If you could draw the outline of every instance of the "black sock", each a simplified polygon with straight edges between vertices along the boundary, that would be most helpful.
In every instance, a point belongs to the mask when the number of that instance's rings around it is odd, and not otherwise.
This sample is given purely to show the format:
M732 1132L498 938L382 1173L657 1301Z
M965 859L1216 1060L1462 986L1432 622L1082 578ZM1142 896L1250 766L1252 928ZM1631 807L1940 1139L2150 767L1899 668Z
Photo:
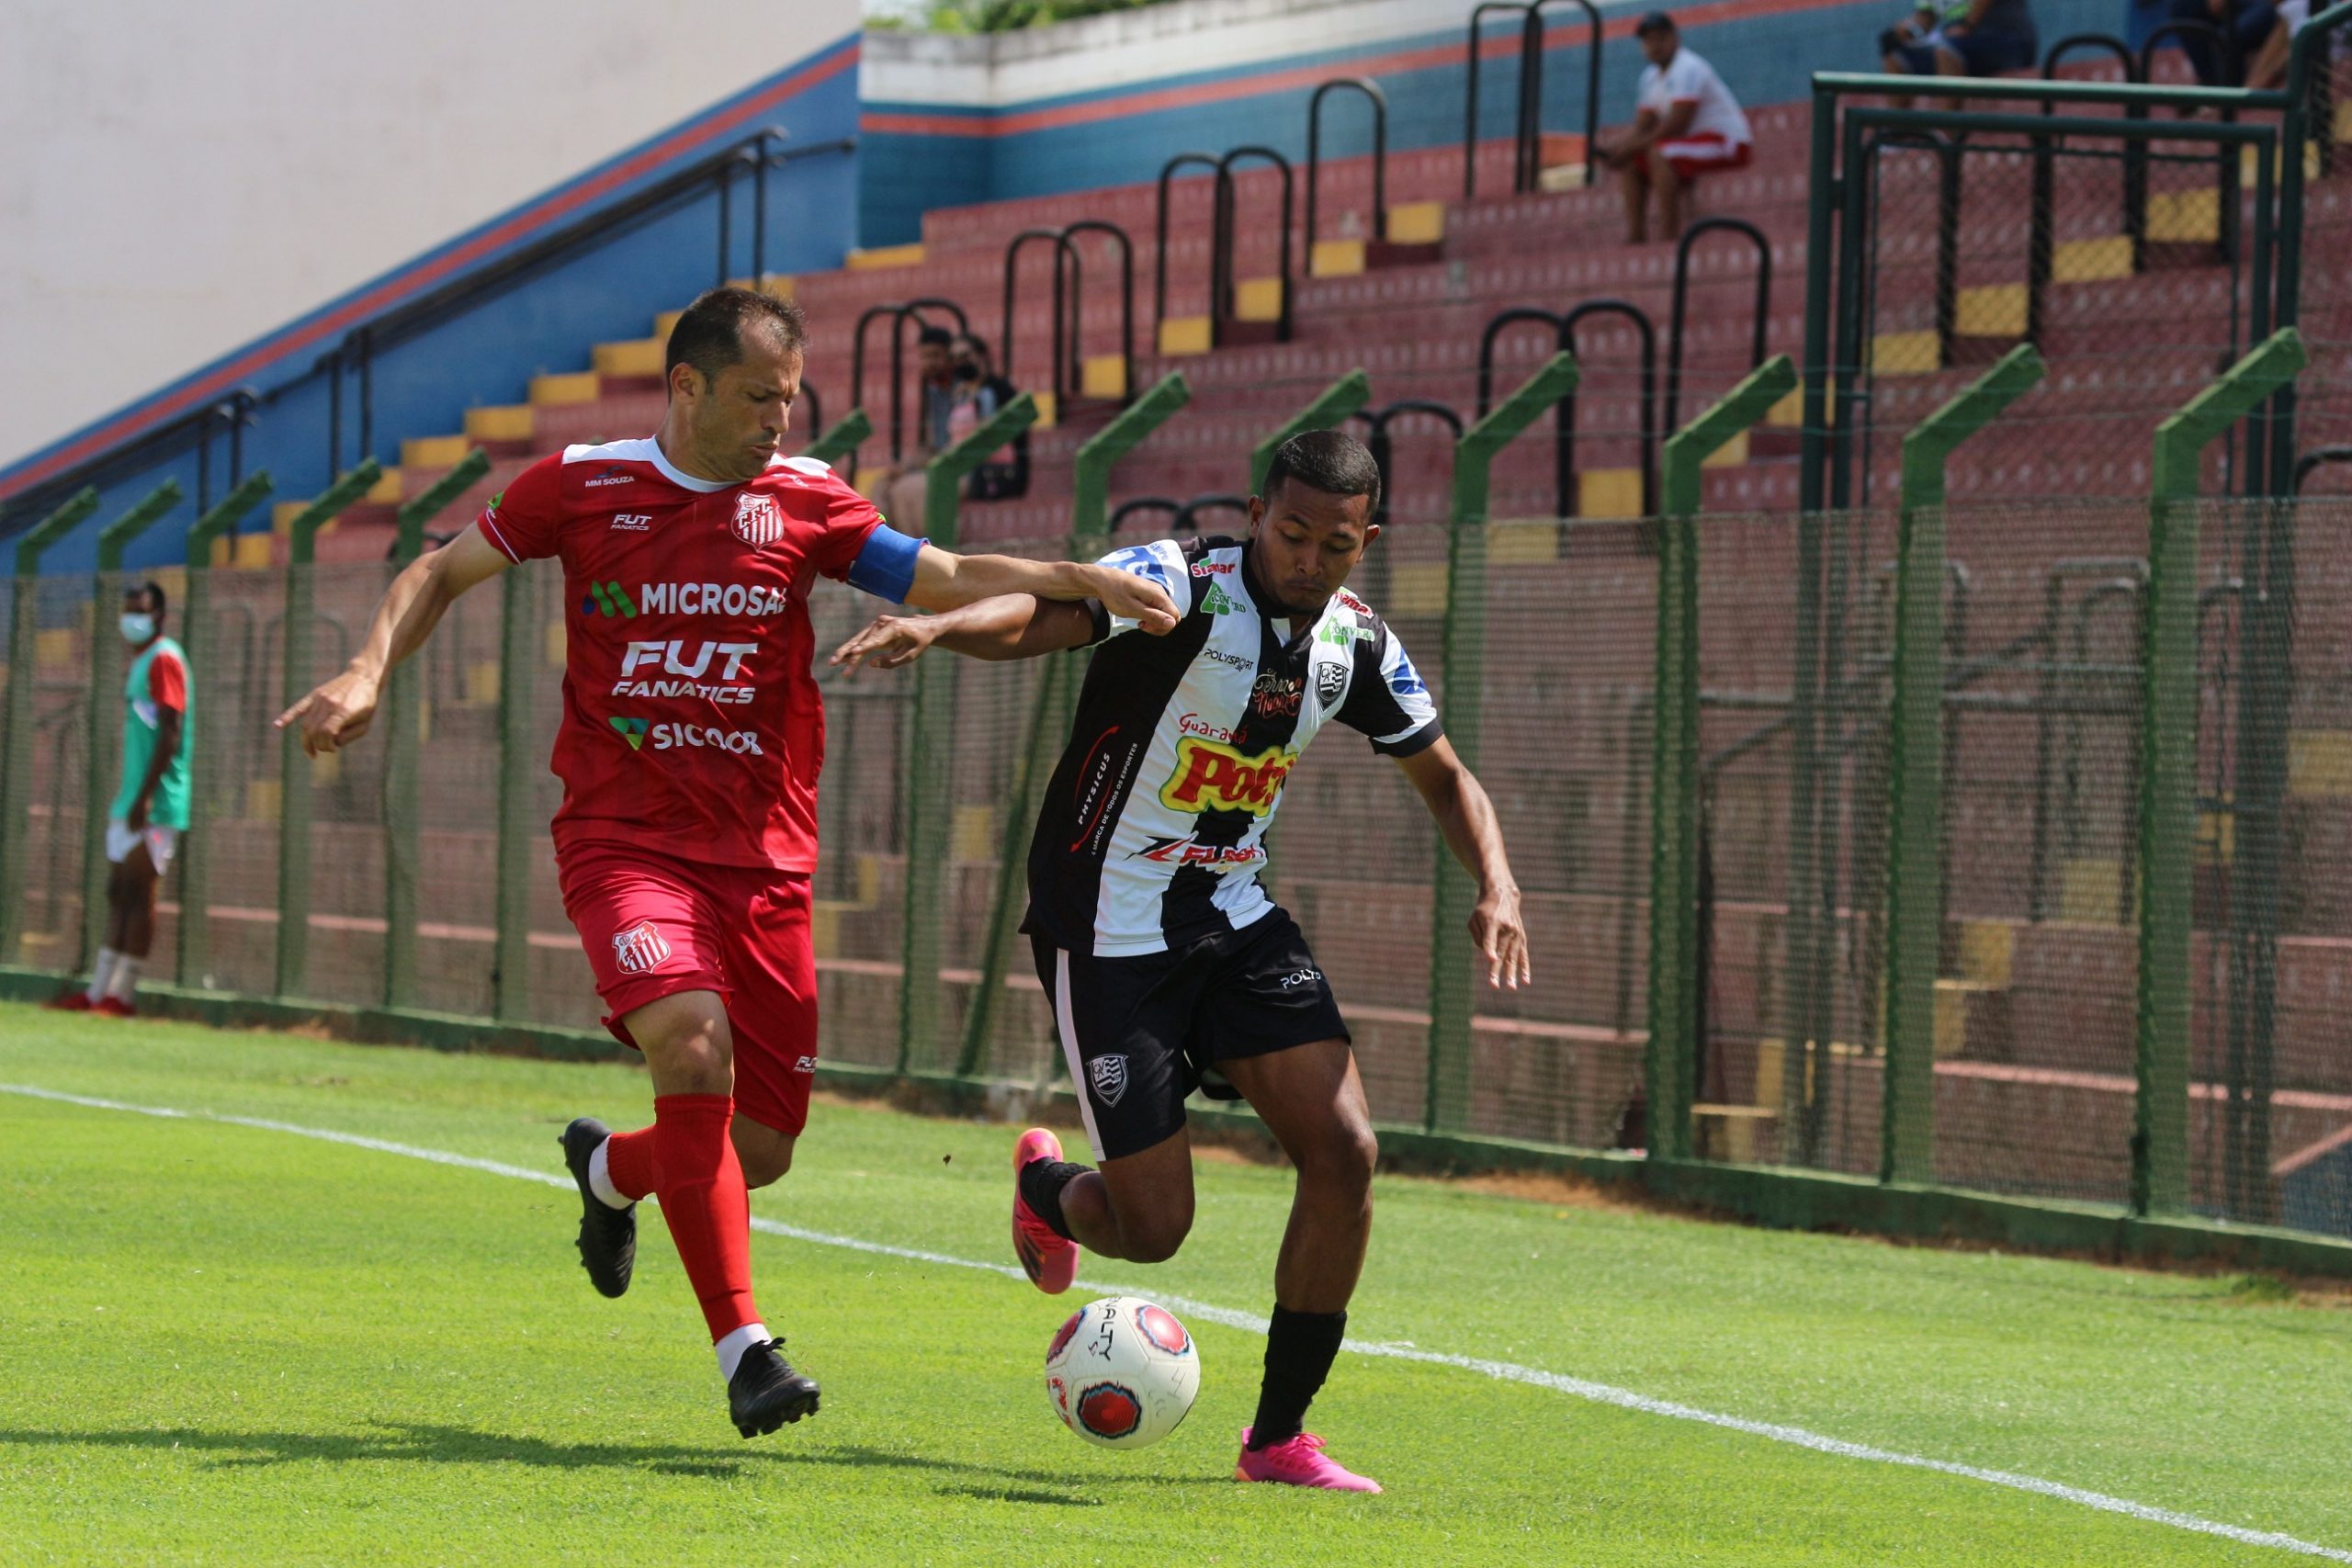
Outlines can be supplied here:
M1022 1197L1033 1212L1058 1235L1067 1240L1075 1240L1062 1212L1061 1194L1070 1181L1091 1168L1069 1162L1057 1161L1040 1157L1026 1164L1018 1174L1018 1186Z
M1249 1446L1252 1451L1286 1441L1302 1432L1306 1411L1326 1380L1343 1337L1347 1313L1315 1314L1292 1311L1276 1304L1270 1323L1261 1391Z

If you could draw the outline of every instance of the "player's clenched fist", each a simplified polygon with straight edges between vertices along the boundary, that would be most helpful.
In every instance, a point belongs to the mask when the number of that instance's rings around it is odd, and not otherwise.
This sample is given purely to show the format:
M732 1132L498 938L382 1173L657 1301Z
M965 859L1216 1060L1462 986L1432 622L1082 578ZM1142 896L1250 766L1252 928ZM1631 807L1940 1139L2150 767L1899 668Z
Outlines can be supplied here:
M312 756L334 752L362 738L372 722L378 701L378 682L357 671L346 671L311 691L276 719L274 728L280 729L298 722L305 753Z
M1172 599L1159 584L1150 579L1114 568L1096 566L1086 569L1090 576L1091 593L1113 617L1135 621L1140 630L1154 636L1164 636L1174 629L1178 617Z

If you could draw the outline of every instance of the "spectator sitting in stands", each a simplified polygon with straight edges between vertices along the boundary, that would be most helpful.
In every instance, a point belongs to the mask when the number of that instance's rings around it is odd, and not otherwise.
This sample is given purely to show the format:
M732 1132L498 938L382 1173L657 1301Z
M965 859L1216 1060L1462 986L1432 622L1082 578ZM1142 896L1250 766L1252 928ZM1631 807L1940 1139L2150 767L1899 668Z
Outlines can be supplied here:
M2309 21L2310 0L2280 0L2276 8L2276 24L2247 68L2244 85L2256 89L2276 89L2283 86L2293 36Z
M1942 43L1946 26L1965 20L1969 8L1968 0L1917 0L1911 17L1881 33L1879 42L1883 59L1892 59L1902 50L1914 45L1923 45L1931 49Z
M919 533L924 510L928 462L952 446L951 420L957 398L953 360L954 336L943 326L925 324L918 335L918 417L914 457L893 468L884 488L886 514Z
M958 389L965 393L972 413L971 428L975 428L1020 395L1010 381L995 373L987 344L968 333L956 340L954 348L954 372ZM1027 493L1029 448L1026 430L972 473L967 492L971 499L989 501L1016 499Z
M1639 78L1636 118L1631 130L1597 150L1602 161L1621 173L1630 243L1643 243L1647 238L1646 211L1650 189L1657 190L1662 234L1667 240L1679 237L1684 215L1683 188L1708 171L1746 167L1751 158L1753 136L1745 114L1711 64L1680 44L1675 24L1664 12L1651 11L1639 19L1636 31L1648 63Z
M2167 21L2207 24L2228 40L2226 46L2200 28L2190 28L2168 36L2186 55L2199 85L2211 87L2234 87L2249 85L2249 58L2267 53L2266 42L2279 26L2280 10L2268 0L2170 0L2165 8Z
M1898 75L1990 76L2034 66L2039 54L2038 35L2026 0L1969 0L1962 16L1945 16L1933 36L1886 49L1883 62L1885 72ZM1890 33L1881 43L1896 42Z

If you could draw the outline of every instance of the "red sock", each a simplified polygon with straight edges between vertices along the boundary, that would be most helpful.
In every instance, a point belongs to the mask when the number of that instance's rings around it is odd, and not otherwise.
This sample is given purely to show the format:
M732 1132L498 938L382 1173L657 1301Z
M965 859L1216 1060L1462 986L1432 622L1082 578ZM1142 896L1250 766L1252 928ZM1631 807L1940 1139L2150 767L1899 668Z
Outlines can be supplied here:
M616 1190L632 1201L640 1201L657 1190L657 1151L654 1127L636 1131L611 1134L605 1145L606 1174Z
M656 1153L657 1186L663 1216L707 1318L713 1342L758 1319L751 1291L748 1193L731 1139L732 1100L727 1095L671 1095L655 1098L655 1122L650 1133Z

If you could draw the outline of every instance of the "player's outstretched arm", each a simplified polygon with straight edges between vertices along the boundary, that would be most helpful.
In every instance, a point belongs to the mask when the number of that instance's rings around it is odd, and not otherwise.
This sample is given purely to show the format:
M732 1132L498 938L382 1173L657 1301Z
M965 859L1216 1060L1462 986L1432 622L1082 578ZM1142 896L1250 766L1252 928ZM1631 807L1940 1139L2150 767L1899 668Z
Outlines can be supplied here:
M1022 594L1057 602L1097 601L1116 619L1130 620L1149 635L1165 635L1175 627L1179 612L1164 588L1148 577L1101 564L1069 561L1037 561L990 555L961 556L925 544L915 560L912 584L904 602L919 609L949 612L1001 596Z
M1085 645L1093 636L1093 610L1085 604L1044 601L1026 592L990 598L933 616L881 615L836 650L829 661L848 675L867 662L876 669L897 669L913 661L934 645L967 657L994 661L1029 658Z
M1500 829L1489 797L1447 740L1442 739L1397 762L1418 791L1456 859L1478 879L1480 893L1470 920L1470 932L1489 966L1489 987L1513 988L1532 980L1529 943L1521 908L1521 896L1509 863Z
M335 751L363 737L372 722L383 679L390 670L421 648L448 606L464 592L513 566L514 562L483 536L478 524L469 525L447 546L424 555L396 577L374 613L362 646L342 672L314 689L277 718L277 729L299 722L305 752L313 755Z

